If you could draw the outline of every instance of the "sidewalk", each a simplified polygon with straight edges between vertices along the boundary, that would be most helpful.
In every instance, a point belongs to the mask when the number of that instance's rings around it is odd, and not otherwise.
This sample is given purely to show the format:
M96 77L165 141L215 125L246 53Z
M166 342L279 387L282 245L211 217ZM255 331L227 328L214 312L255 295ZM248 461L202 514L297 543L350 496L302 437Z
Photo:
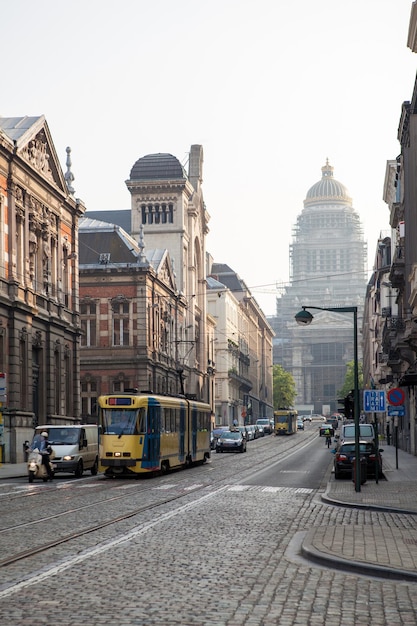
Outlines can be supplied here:
M417 581L417 542L415 529L417 525L417 457L398 449L398 456L395 447L382 444L383 469L386 480L369 480L361 486L361 491L356 493L354 483L350 480L335 480L332 473L322 500L333 505L390 513L391 517L389 521L382 517L378 524L348 525L313 527L306 535L302 543L301 552L303 556L320 564L371 576L381 576L392 579ZM0 479L15 477L25 477L27 473L27 463L0 465ZM406 514L416 516L415 528L410 528L411 524L395 523L395 518Z
M304 556L321 564L368 575L381 576L394 579L417 581L417 545L415 528L406 528L404 524L397 524L382 517L378 524L329 526L311 529L304 539L301 552ZM335 480L333 472L325 493L322 497L323 501L336 505L390 513L396 516L405 514L417 516L417 457L400 450L396 451L395 447L382 444L383 471L386 480L369 480L361 486L361 491L356 493L353 481L347 480Z

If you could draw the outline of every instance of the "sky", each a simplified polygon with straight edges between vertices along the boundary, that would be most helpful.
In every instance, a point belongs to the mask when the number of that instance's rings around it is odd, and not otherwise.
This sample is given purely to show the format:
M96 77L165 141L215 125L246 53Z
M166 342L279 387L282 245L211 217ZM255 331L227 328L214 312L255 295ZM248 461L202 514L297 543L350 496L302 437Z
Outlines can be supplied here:
M372 268L378 236L389 234L389 210L382 197L386 163L401 153L397 135L402 103L412 98L417 66L417 56L406 46L412 0L117 0L14 0L1 7L3 67L0 95L0 116L45 115L64 173L67 146L71 147L75 194L92 211L130 208L130 196L125 183L136 160L150 153L171 153L187 168L189 150L194 143L204 146L203 196L210 217L207 249L217 262L228 264L245 282L266 315L275 314L275 298L289 278L289 250L293 229L309 188L321 179L321 168L328 158L334 169L334 178L346 185L362 223L369 256L368 269Z

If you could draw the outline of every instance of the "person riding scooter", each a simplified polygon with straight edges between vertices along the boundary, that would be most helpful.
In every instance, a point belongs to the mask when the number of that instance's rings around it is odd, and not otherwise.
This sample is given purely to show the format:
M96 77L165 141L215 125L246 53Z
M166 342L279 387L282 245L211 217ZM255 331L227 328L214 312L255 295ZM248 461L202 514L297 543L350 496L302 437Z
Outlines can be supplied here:
M54 476L54 474L51 468L50 461L50 456L52 453L52 449L49 443L48 438L48 434L45 430L41 434L41 440L38 446L39 451L42 457L42 464L45 466L49 479L52 480Z

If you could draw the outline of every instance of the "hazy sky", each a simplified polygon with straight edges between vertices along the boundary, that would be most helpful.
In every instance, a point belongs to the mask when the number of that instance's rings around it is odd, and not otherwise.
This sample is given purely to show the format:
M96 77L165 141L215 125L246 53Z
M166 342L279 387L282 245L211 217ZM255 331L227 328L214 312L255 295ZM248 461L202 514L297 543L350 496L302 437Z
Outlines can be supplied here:
M45 115L65 173L66 145L72 148L75 195L83 200L88 210L130 209L130 195L125 184L135 160L149 153L170 152L186 165L191 144L202 144L204 149L203 194L211 218L207 248L218 262L227 263L244 279L266 314L275 313L276 284L288 281L289 251L293 228L309 188L321 178L321 168L328 157L336 178L346 186L362 219L371 269L378 235L389 231L389 211L382 199L386 161L400 154L397 132L403 101L411 99L417 67L417 56L406 46L412 0L104 0L15 0L3 4L0 13L3 66L0 103L0 116Z

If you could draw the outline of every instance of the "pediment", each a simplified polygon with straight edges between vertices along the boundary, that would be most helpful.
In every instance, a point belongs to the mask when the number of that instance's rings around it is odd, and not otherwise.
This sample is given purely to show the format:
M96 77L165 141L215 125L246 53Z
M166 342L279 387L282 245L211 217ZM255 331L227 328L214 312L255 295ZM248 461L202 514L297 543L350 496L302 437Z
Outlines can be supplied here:
M50 183L52 183L66 195L68 190L58 157L54 146L47 122L44 116L40 116L36 118L12 118L12 120L17 120L13 128L10 121L8 127L3 130L14 139L18 154L29 166ZM19 133L19 119L21 128Z
M324 310L318 311L311 310L313 318L311 325L319 329L325 328L342 329L353 329L354 320L353 313L338 313ZM289 326L296 328L296 327L300 328L294 318L294 320L290 322Z
M310 311L314 316L312 323L317 326L324 327L353 328L353 313L339 313L328 311Z
M156 269L156 272L159 279L172 290L176 290L176 284L175 277L170 258L166 250L165 253L161 261Z

